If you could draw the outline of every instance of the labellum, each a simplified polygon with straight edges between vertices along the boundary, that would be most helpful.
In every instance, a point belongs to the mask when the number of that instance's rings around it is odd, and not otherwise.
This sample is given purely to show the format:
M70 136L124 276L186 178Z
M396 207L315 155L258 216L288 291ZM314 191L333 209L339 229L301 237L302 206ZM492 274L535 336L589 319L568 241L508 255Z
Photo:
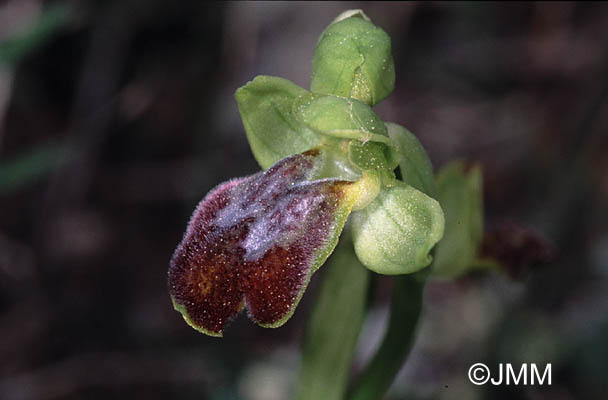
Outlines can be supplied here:
M225 325L245 307L252 320L264 327L279 327L290 317L308 283L313 272L321 266L335 247L346 220L361 192L359 183L333 179L315 179L323 166L324 156L322 150L313 150L283 159L264 172L223 183L209 193L197 207L189 223L183 239L174 253L169 270L169 288L174 306L191 326L204 333L214 336L221 336Z

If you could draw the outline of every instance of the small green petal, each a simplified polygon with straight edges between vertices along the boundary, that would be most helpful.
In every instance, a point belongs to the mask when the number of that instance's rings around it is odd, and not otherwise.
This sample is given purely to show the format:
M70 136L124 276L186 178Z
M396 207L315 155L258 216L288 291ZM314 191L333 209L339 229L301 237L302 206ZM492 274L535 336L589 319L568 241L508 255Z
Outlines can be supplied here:
M312 95L308 97L303 96L299 98L295 108L295 114L298 120L316 132L321 134L343 139L355 139L361 141L378 141L387 144L391 144L386 127L378 115L367 105L359 100L329 95Z

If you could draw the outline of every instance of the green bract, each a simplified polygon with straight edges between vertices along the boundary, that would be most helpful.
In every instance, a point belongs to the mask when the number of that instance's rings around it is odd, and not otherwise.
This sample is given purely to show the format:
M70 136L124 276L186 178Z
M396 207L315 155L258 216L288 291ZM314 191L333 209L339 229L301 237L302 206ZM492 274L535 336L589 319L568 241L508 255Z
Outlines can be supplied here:
M440 242L435 251L435 261L433 267L433 274L437 276L452 277L459 276L471 269L476 262L479 248L483 233L482 177L480 168L475 166L467 170L463 162L453 162L439 172L437 178L437 197L445 213L445 239Z
M256 159L262 168L266 169L285 157L303 152L315 146L320 140L320 136L297 119L294 114L294 104L298 98L310 96L309 92L283 78L264 76L258 76L252 81L237 90L235 96L251 149Z
M392 275L398 274L413 273L430 264L432 258L429 254L430 250L443 236L444 220L442 209L437 201L414 188L400 181L395 181L394 187L385 188L371 204L362 210L354 213L352 217L352 226L355 252L364 265L375 272Z
M350 10L338 17L322 34L316 46L314 55L311 85L311 91L315 93L340 95L338 96L356 98L370 105L375 105L390 94L394 88L395 73L391 50L391 44L390 37L380 28L376 26L359 10Z

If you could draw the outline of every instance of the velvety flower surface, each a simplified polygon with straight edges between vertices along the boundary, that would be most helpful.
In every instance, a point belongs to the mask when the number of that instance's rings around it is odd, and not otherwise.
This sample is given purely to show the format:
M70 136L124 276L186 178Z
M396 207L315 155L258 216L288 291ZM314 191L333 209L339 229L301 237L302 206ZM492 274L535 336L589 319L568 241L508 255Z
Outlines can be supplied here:
M199 204L190 221L183 239L174 253L169 270L169 289L175 307L193 328L210 335L221 336L224 326L244 308L248 309L250 318L262 326L271 327L281 326L292 313L309 281L311 275L325 260L335 247L339 235L357 197L354 183L332 179L312 179L321 167L323 155L318 149L283 159L266 171L244 178L232 180L215 188Z

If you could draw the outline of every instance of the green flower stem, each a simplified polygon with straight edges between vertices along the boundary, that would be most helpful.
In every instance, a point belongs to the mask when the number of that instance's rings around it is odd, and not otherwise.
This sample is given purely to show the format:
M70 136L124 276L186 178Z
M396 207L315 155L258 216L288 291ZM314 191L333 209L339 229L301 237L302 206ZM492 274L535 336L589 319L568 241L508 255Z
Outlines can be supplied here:
M430 266L416 273L396 276L394 282L393 294L388 325L384 338L378 350L363 372L347 398L351 400L368 400L381 399L388 390L406 359L414 343L422 309L424 288L428 276L433 267L433 262ZM421 173L427 172L426 187L434 187L434 182L430 182L433 176L430 161L424 162L419 161L415 165ZM422 191L429 196L429 189ZM407 163L402 163L402 167L408 167ZM389 132L395 127L389 126ZM410 167L406 171L412 172ZM425 185L420 185L421 190ZM434 255L433 249L430 255Z
M374 357L363 372L359 380L348 397L349 400L366 400L381 399L389 388L408 355L415 338L423 300L423 292L428 268L418 273L395 277L395 283L388 327L382 343Z
M365 305L371 273L359 262L352 250L352 244L349 235L344 234L339 246L326 267L321 288L310 319L304 346L298 391L296 399L301 400L319 399L328 400L343 400L346 389L352 356L365 315Z

